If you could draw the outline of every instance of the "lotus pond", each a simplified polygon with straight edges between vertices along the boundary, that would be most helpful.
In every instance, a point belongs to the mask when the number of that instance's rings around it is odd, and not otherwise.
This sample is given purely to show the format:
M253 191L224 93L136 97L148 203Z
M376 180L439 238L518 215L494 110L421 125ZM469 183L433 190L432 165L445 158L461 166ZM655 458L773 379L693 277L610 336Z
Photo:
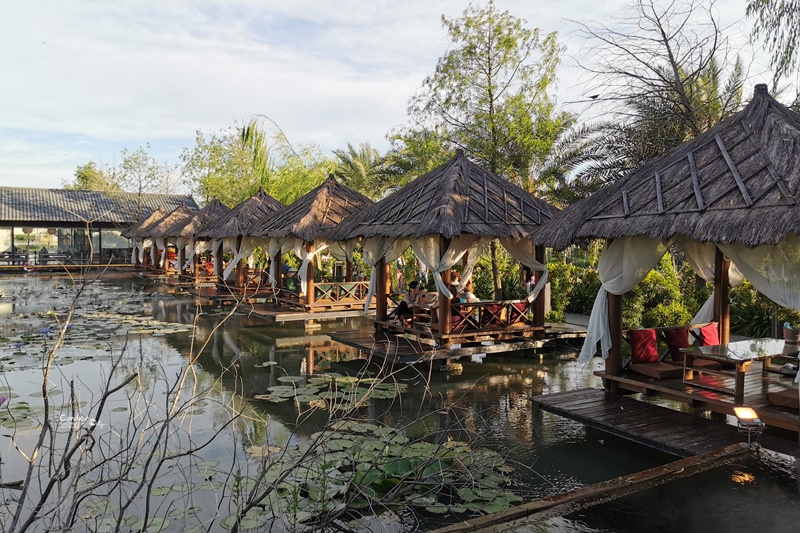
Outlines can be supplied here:
M6 530L27 520L42 500L31 529L41 531L64 527L92 531L323 530L423 532L469 517L649 468L675 459L533 408L530 396L596 385L591 368L576 364L574 351L565 346L501 356L492 355L479 362L464 359L454 372L436 372L425 366L377 370L378 362L365 366L366 355L328 341L325 332L370 327L366 319L325 322L309 332L300 324L270 324L245 312L198 305L190 295L158 282L124 272L107 274L85 286L67 277L3 275L0 279L0 360L2 371L0 415L0 518ZM685 481L679 495L698 490L735 502L742 497L798 500L797 479L791 467L780 461L742 465ZM541 523L535 531L655 531L675 513L659 513L652 501L669 501L663 492ZM29 461L44 429L46 434L19 506ZM647 516L634 512L632 521L621 520L627 506L649 509ZM51 353L53 361L43 387L43 373ZM59 470L68 459L70 470Z

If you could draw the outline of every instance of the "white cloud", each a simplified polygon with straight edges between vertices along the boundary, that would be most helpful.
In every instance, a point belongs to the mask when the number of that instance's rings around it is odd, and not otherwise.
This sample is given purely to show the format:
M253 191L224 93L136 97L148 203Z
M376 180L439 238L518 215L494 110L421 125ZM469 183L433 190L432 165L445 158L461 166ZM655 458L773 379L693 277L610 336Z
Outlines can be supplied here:
M387 131L406 121L406 104L449 44L439 21L443 12L449 17L460 17L467 1L393 0L208 1L57 0L6 3L0 22L0 147L0 185L34 185L56 187L85 161L113 162L123 147L133 149L150 142L153 154L176 161L182 146L192 146L195 130L216 131L258 113L274 118L294 143L316 142L325 150L345 147L346 142L367 142L385 149ZM624 1L604 2L577 0L562 3L497 0L497 5L547 32L557 30L573 50L568 24L560 17L596 19L613 14ZM581 94L574 76L564 69L560 86L563 95ZM733 0L742 13L745 0Z

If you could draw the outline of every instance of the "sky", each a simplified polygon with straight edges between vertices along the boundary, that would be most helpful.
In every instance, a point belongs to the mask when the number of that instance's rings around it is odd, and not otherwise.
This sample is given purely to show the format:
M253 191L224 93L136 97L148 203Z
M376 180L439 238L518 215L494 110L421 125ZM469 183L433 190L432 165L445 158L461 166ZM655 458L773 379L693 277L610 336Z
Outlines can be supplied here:
M284 130L292 144L317 144L324 153L366 142L384 152L388 147L387 132L407 122L406 105L449 46L440 16L458 18L470 2L463 0L113 0L5 0L0 18L0 186L59 188L74 176L75 168L90 161L103 165L117 165L123 149L135 150L150 143L150 153L160 161L178 164L182 149L194 147L196 130L209 134L240 124L256 114L268 117ZM626 0L496 0L496 5L546 32L556 31L567 48L554 96L565 109L575 112L589 82L574 63L590 52L576 33L575 21L611 23ZM717 8L724 22L744 35L748 22L743 20L746 0L717 0Z

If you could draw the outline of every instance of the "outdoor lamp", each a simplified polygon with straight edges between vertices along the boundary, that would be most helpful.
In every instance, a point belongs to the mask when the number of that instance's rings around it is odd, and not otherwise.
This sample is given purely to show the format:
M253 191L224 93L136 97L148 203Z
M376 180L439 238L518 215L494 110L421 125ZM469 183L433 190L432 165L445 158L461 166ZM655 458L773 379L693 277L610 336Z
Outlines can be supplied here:
M752 408L746 407L735 407L734 412L737 419L737 427L739 432L747 434L748 441L748 445L750 445L752 436L755 435L756 441L758 437L763 431L765 424L759 419L757 414Z

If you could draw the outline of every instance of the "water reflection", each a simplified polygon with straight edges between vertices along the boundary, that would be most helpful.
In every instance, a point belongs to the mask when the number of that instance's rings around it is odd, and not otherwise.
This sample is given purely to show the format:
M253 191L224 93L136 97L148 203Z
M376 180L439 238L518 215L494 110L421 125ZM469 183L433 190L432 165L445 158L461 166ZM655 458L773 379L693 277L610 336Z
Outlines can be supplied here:
M178 445L212 436L228 422L232 411L243 415L200 455L224 467L238 462L247 465L248 446L276 446L306 442L328 422L328 411L292 401L276 403L254 398L283 383L279 378L293 375L304 381L328 372L351 375L361 371L367 355L324 339L328 331L371 327L368 320L352 319L321 323L319 329L308 334L300 324L268 324L261 319L216 308L197 306L192 298L171 294L163 286L127 275L106 279L92 290L90 304L98 309L111 305L108 301L122 298L142 304L136 312L148 314L161 323L191 325L194 336L183 332L134 335L119 340L103 339L110 348L89 346L75 352L91 359L74 358L59 368L59 387L77 377L85 391L96 390L109 371L110 356L125 348L124 369L141 372L137 390L146 395L151 406L161 405L166 394L165 377L173 381L190 360L193 364L191 391L199 396L193 411L197 416ZM461 373L438 373L425 366L396 369L392 377L409 388L395 399L374 399L356 415L361 419L403 429L408 438L468 440L474 448L483 447L498 451L516 468L514 491L529 501L661 464L673 458L533 408L530 396L599 385L591 370L602 363L594 360L589 367L575 363L573 354L549 351L486 357L481 365L462 358ZM4 308L8 316L41 312L61 304L56 279L6 278L0 282L0 292L19 296ZM783 477L773 475L771 467L757 472L749 464L704 481L702 487L731 486L756 490L768 480L783 489ZM613 529L608 513L627 512L632 504L623 502L613 512L604 508L550 522L550 527L579 531ZM420 532L458 518L404 513L401 517L371 523L374 530ZM4 376L19 396L33 403L37 385L36 368L18 370L4 365ZM114 404L103 420L111 428L122 428L135 413L122 401ZM32 323L10 321L3 324L5 338L18 333L17 328L33 328ZM658 531L644 528L649 510L630 521L632 531ZM216 509L215 492L201 492L195 497L210 509ZM23 472L12 464L4 465L3 476L21 476ZM16 362L23 361L8 344L0 346ZM7 440L1 448L4 460L14 454ZM680 499L661 508L672 509L687 502ZM667 500L669 494L657 493L654 501ZM694 490L693 482L687 479L685 491ZM25 446L27 436L21 435L18 440Z

